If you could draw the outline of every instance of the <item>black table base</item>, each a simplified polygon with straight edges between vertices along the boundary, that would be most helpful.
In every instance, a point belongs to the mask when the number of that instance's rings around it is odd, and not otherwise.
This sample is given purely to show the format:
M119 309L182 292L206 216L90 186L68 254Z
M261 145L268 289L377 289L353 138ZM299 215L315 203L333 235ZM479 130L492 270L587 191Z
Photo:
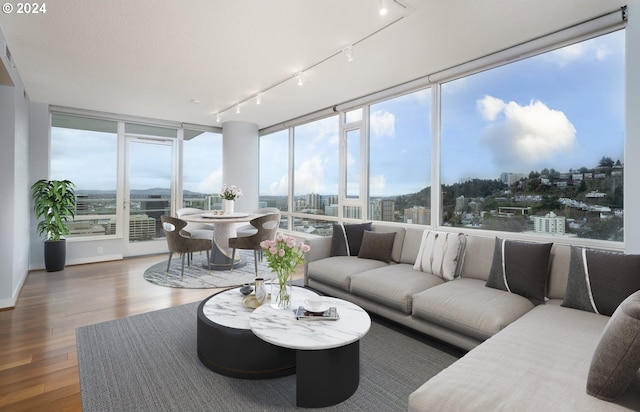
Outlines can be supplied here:
M207 298L199 306L197 316L197 350L200 361L211 370L223 375L237 378L252 379L264 379L280 377L296 373L296 357L295 350L279 347L266 342L258 338L249 330L231 328L217 324L209 320L203 313L203 306L211 298Z
M316 408L329 406L337 404L349 398L358 389L360 372L359 363L359 340L348 345L331 349L321 350L297 350L297 364L296 389L297 406L309 408Z

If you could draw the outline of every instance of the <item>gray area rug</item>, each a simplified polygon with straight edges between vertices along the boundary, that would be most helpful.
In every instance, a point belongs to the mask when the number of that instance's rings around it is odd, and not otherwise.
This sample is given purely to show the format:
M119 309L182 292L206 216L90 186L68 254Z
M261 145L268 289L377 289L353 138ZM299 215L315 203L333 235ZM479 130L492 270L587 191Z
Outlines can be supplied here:
M201 364L196 353L196 317L198 302L80 328L76 330L82 402L84 412L103 411L275 411L304 410L295 406L295 375L282 378L263 380L244 380L219 375ZM454 362L460 354L444 346L431 345L422 337L400 332L395 327L374 319L371 329L361 342L361 378L359 387L351 398L335 406L317 410L348 411L407 411L409 394L434 375Z
M206 254L194 253L192 265L188 266L185 261L184 276L181 281L181 257L174 253L168 275L166 270L168 260L155 264L144 271L144 279L159 286L178 288L213 288L239 286L245 283L253 283L255 278L255 271L253 251L238 250L237 252L246 263L244 267L234 268L233 272L226 270L209 270L205 267L206 261ZM258 263L258 275L271 280L273 276L265 261Z

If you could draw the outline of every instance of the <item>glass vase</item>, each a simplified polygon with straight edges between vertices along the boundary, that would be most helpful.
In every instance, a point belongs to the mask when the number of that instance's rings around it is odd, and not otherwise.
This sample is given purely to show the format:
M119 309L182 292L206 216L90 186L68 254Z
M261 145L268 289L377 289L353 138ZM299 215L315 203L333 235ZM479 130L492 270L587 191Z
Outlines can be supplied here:
M278 309L291 309L292 285L292 277L290 272L285 274L277 274L277 277L273 281L271 287L271 307Z

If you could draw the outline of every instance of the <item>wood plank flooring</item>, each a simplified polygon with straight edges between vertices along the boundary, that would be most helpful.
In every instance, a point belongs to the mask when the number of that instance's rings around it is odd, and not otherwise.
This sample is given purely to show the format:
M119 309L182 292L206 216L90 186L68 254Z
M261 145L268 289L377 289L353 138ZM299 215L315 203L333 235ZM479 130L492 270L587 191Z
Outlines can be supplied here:
M144 280L142 274L147 267L166 259L166 254L103 263L69 266L59 272L32 271L28 276L14 310L0 311L0 411L81 411L81 404L75 329L82 326L202 300L220 289L179 289L156 286ZM300 266L296 278L301 276Z

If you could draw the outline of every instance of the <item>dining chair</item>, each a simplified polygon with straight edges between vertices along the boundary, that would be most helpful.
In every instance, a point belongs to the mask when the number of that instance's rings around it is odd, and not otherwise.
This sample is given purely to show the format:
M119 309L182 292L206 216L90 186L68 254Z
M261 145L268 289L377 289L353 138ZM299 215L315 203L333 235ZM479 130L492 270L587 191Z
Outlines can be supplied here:
M258 274L258 258L259 254L262 250L260 243L265 240L271 240L275 239L277 231L279 227L280 217L280 212L263 215L253 219L249 222L251 226L255 228L255 233L245 236L240 236L229 239L228 247L232 248L232 264L230 270L233 271L233 261L234 263L236 249L253 250L254 252L254 261L256 277Z
M249 236L256 233L257 229L249 223L250 224L245 224L236 228L236 233L237 231L238 236ZM260 208L253 211L250 213L257 215L261 215L281 213L279 209L275 207L266 207L264 208Z
M200 239L213 239L213 235L214 225L210 224L203 223L185 222L187 223L185 228L181 230L181 234L188 237ZM179 218L190 215L196 215L204 213L203 209L195 208L188 207L186 208L181 208L176 211L176 216Z
M181 280L183 280L185 260L185 256L189 256L187 264L191 265L191 252L206 251L209 271L210 267L209 259L212 246L212 239L201 239L186 237L180 233L188 223L183 220L162 214L161 218L162 226L166 237L169 250L169 258L166 272L168 275L173 253L178 253L182 254Z

